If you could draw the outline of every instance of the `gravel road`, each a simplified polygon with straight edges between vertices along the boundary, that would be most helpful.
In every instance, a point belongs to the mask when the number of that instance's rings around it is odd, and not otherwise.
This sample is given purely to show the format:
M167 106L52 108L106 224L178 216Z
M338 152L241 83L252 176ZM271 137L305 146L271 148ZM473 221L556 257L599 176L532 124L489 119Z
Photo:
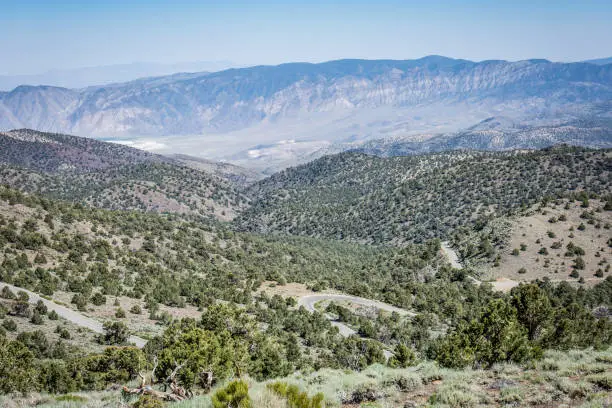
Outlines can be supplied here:
M396 312L401 315L415 316L414 313L401 309L385 303L369 299L357 297L349 295L331 294L319 294L315 295L309 295L299 298L298 302L298 306L302 306L307 310L311 312L316 311L315 304L322 301L347 301L356 304L368 307L372 307L390 312ZM333 321L330 323L339 329L339 332L342 336L347 337L357 333L352 329L341 322ZM388 350L383 350L385 357L388 359L394 354Z
M441 243L441 250L446 257L449 261L452 267L456 269L462 269L463 267L461 263L459 262L459 258L455 250L450 247L448 241L447 243L446 241Z
M458 269L462 269L463 267L455 250L451 248L447 242L441 242L441 250L450 262L452 267ZM490 282L495 290L503 292L508 292L514 287L519 285L519 282L510 279L504 278L498 278L496 281ZM476 285L480 285L483 282L471 276L468 276L468 279L472 280Z
M76 311L43 298L40 296L28 290L4 283L0 283L0 291L5 286L15 293L22 291L28 294L29 298L29 303L36 304L40 299L46 305L49 311L53 310L61 317L75 324L89 329L97 333L104 333L103 324L96 320L88 317ZM137 347L142 348L146 344L146 340L136 336L129 336L129 342L134 343Z
M414 314L403 309L398 308L385 303L368 299L348 295L332 294L319 294L315 295L309 295L301 297L298 301L298 306L302 306L307 310L314 313L316 303L323 301L347 301L364 306L371 307L391 312L396 312L401 315L408 315L413 316ZM346 337L356 333L353 329L340 322L332 321L332 325L338 327L340 334Z

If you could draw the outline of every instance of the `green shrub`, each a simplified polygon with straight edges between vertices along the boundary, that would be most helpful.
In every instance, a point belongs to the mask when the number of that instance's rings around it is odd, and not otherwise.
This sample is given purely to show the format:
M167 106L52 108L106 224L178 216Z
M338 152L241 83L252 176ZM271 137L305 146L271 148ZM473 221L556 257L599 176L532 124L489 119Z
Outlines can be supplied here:
M8 286L4 286L0 294L1 297L7 299L15 299L16 297L16 295L12 292Z
M612 390L612 373L600 373L602 374L597 374L586 376L586 380L605 390Z
M122 308L118 308L115 313L115 317L118 318L124 318L126 317L126 313L125 312Z
M465 387L454 384L442 385L434 394L429 397L428 403L435 405L443 405L455 408L463 408L475 406L477 401L472 392Z
M2 324L2 327L8 331L13 332L17 330L17 325L14 320L10 319L5 319Z
M416 355L412 349L403 344L399 344L395 347L394 354L390 359L388 363L390 367L397 368L405 368L414 365L416 361Z
M276 382L267 385L268 388L280 396L286 399L288 408L322 408L323 406L324 394L319 393L310 398L306 392L301 392L297 386L288 384L284 382Z
M511 404L519 404L523 400L523 396L520 388L516 387L507 387L500 390L500 402L506 405Z
M383 397L385 395L380 391L377 383L372 382L370 383L366 383L360 384L354 388L348 396L341 401L346 404L360 404L364 402L368 402L375 401Z
M43 323L43 319L40 313L37 313L39 312L35 310L30 320L31 323L37 325L42 325Z
M101 344L112 345L122 344L126 343L129 337L128 327L124 323L120 322L112 322L108 321L103 324L104 330L104 334L99 336L98 340Z
M411 391L417 388L422 385L422 379L418 375L409 373L407 374L403 374L399 375L393 379L393 383L400 391L405 392Z
M521 363L538 356L540 351L529 343L526 329L518 322L516 309L503 299L497 299L490 302L478 319L466 324L462 324L455 330L439 341L435 347L435 358L442 366L453 368L460 368L471 365L489 367L498 362L514 362Z
M91 298L91 303L97 306L103 305L106 304L106 298L102 293L98 292L96 292Z
M58 325L56 328L55 332L59 334L61 339L70 339L71 337L70 332L64 327L62 327Z
M165 404L161 401L149 395L142 395L138 400L131 405L134 408L161 408L165 406Z
M225 387L215 392L215 393L212 397L213 408L252 408L252 403L248 393L248 385L243 380L236 380L231 382Z
M47 307L43 301L42 300L38 300L34 310L40 314L42 315L46 315L48 311Z

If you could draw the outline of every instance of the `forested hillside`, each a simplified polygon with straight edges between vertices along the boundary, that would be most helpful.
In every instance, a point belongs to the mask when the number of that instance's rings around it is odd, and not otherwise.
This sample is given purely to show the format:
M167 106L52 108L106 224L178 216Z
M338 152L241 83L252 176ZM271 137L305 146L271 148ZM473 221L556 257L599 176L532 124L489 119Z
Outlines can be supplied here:
M611 190L612 159L608 150L592 150L568 147L556 147L537 151L487 152L464 151L426 155L383 158L356 153L344 153L324 157L313 162L278 173L250 187L248 191L253 201L251 206L234 221L239 230L266 233L282 233L339 239L370 243L391 243L420 242L437 237L446 238L456 227L484 225L489 219L510 214L522 207L527 207L545 197L557 197L586 190L588 194L608 196Z
M120 145L67 135L46 133L29 130L16 130L0 134L0 180L5 184L16 187L24 191L42 193L53 197L103 208L175 213L229 220L248 203L246 197L240 193L230 173L212 173L188 167L173 159Z
M108 348L102 353L88 351L86 336L76 343L61 321L52 343L41 328L57 318L43 306L28 307L26 295L2 289L0 345L2 392L39 390L60 393L82 390L101 390L116 382L125 382L154 366L159 379L175 372L177 382L188 389L205 390L233 376L237 370L259 380L289 375L299 369L342 368L359 371L376 362L402 368L431 359L446 367L489 366L501 361L521 363L539 358L542 349L606 346L611 341L612 327L606 315L590 313L597 308L610 308L612 282L609 278L591 289L577 290L568 285L557 286L545 283L523 286L506 296L492 291L490 285L475 286L462 272L451 269L439 252L439 241L396 249L303 238L262 237L232 232L224 227L186 221L178 217L132 212L100 210L28 195L6 188L0 188L0 281L38 292L52 299L68 301L73 309L106 317L105 334L88 338L102 345L124 344L129 332L151 339L143 351L133 348ZM264 280L306 283L318 291L327 287L386 301L412 311L415 315L363 314L332 303L326 311L355 328L359 336L342 337L323 314L296 308L294 299L258 293ZM360 384L341 401L359 400L367 390ZM525 315L521 310L538 306L537 316ZM594 391L602 379L597 376L589 387ZM481 335L492 336L488 343L477 343ZM335 395L321 397L334 406Z
M150 162L159 162L170 161L169 159L140 150L117 144L101 142L93 139L61 134L41 132L29 129L20 129L6 132L0 132L0 163L8 164L48 173L68 172L72 171L87 172L107 169L114 167Z
M370 401L393 407L416 400L421 405L505 405L511 401L578 403L600 400L610 388L612 325L610 318L612 279L606 266L610 243L599 236L609 231L611 152L567 147L502 153L462 152L386 158L350 153L328 156L245 187L244 181L224 177L235 169L216 167L220 175L180 165L176 161L107 144L33 132L13 133L11 139L37 146L21 154L15 147L0 168L0 390L0 404L63 406L72 402L92 407L149 404L188 399L184 406L227 407L227 399L249 401L245 406L297 407L356 406ZM601 274L589 284L554 282L548 276L501 293L488 283L475 280L477 260L507 267L515 257L496 250L512 214L554 218L558 238L575 239L563 257L549 262L556 267L585 256L588 271L601 266ZM466 262L463 269L452 268L438 238L448 239ZM316 303L312 310L300 305L304 295L315 294L343 298ZM402 312L351 303L351 296L384 302ZM531 239L553 248L552 234L543 239L530 233L506 241ZM521 262L528 266L529 256L548 256L521 245ZM500 381L518 381L512 392L494 386ZM552 385L541 390L535 377L549 377ZM101 325L97 332L81 320L87 318ZM596 239L597 253L583 243ZM461 383L468 378L479 385L470 388ZM525 369L534 381L516 376ZM577 231L564 231L582 219ZM128 343L134 335L142 349Z

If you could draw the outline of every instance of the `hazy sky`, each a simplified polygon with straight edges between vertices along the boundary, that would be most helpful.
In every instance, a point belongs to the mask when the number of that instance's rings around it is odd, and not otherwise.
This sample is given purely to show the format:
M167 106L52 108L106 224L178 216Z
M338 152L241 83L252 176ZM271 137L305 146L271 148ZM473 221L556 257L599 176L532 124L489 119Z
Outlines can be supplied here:
M71 0L0 0L0 74L39 73L50 69L119 64L140 61L171 63L196 60L213 61L228 60L241 65L268 64L295 61L321 61L342 58L380 58L409 59L435 54L474 60L544 58L563 61L612 56L612 0L505 0L501 1L467 0L396 1L392 0L365 1L361 0L328 1L318 0L252 1L240 0L211 1L167 0Z

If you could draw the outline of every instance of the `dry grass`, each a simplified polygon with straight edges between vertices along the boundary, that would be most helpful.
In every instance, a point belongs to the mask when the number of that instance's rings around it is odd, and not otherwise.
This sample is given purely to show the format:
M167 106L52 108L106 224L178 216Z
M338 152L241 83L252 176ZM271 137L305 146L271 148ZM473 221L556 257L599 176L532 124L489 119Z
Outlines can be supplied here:
M430 362L405 369L393 369L379 365L372 366L361 372L327 369L305 374L297 373L282 380L300 387L310 395L320 392L324 393L326 407L377 408L412 407L505 407L512 406L604 408L612 403L612 392L606 388L612 375L612 350L604 351L583 350L569 352L547 351L542 360L527 366L519 366L512 364L499 364L488 370L457 370L443 369ZM21 408L36 406L47 408L102 407L127 407L117 390L92 393L71 393L86 400L76 401L57 401L57 396L34 394L25 397L0 397L0 407ZM266 383L247 379L251 397L256 408L286 408L286 402L267 390ZM176 408L210 408L211 404L209 395L200 395L191 400L169 405Z

